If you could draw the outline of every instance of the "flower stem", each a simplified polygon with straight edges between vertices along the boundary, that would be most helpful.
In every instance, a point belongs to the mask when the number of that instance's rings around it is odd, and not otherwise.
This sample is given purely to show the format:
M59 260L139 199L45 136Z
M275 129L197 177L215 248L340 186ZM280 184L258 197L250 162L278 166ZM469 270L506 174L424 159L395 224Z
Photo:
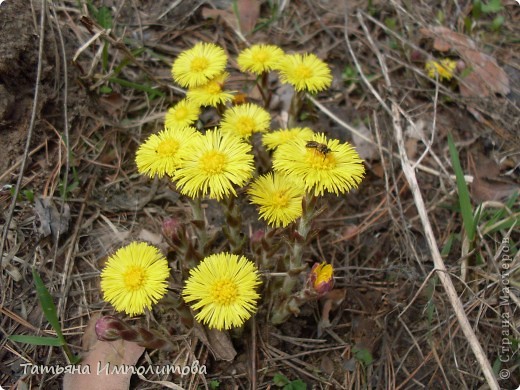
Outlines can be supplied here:
M189 203L191 207L193 215L192 223L195 228L196 233L198 241L198 249L201 255L204 256L206 255L207 245L209 241L209 237L206 228L204 213L201 206L201 200L198 198L194 199L189 199Z
M298 311L299 301L291 297L291 293L298 281L300 273L306 268L303 264L303 256L304 250L308 242L309 234L311 230L312 222L315 216L316 197L307 192L302 202L302 216L300 219L298 227L294 233L294 240L292 244L292 252L289 260L288 273L281 287L281 292L282 298L279 305L273 311L272 319L273 324L279 324L285 322L291 314Z
M224 207L225 216L227 224L222 228L227 237L229 242L230 247L230 251L235 254L241 254L245 243L245 238L241 231L242 225L242 220L240 210L236 204L235 198L231 197L225 197L222 203Z
M295 91L292 97L288 114L287 128L291 128L296 126L298 121L298 115L302 107L305 94L303 91Z
M296 231L294 243L292 249L292 255L290 258L288 273L289 271L289 277L285 279L283 289L287 294L290 294L302 270L303 254L305 247L307 244L308 235L311 229L312 222L314 215L314 207L316 203L316 199L313 195L306 193L302 203L303 203L303 210L302 217L300 218L298 227Z

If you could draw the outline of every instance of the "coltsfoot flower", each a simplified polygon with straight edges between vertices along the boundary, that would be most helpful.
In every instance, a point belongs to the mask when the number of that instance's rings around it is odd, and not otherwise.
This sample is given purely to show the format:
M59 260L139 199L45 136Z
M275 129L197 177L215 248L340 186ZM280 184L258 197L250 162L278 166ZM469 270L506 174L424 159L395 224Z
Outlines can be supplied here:
M191 101L194 104L201 106L211 106L215 107L221 104L225 104L233 99L233 94L229 91L223 90L225 82L229 76L228 72L224 72L209 80L204 84L197 87L191 88L187 91L187 99Z
M315 263L312 268L308 276L308 284L311 289L319 296L323 296L328 292L332 290L334 282L333 275L334 270L331 264L323 263Z
M175 171L174 179L181 193L190 197L195 198L207 195L211 198L219 200L232 194L236 196L235 186L244 186L252 176L253 168L253 157L251 153L251 146L238 137L230 134L224 134L219 130L209 130L199 139L187 148L180 168Z
M296 54L286 55L281 58L277 66L282 83L290 84L298 91L307 91L315 93L324 90L330 86L332 81L332 76L329 66L315 55L311 53L306 54Z
M341 143L336 139L328 140L324 134L317 133L308 141L297 140L279 146L273 155L273 165L275 172L281 172L297 180L301 180L307 192L312 193L316 196L321 196L327 191L337 195L348 192L351 188L357 188L363 177L365 172L363 161L353 147L348 143Z
M183 149L202 135L195 128L189 127L183 128L167 128L157 134L152 134L137 150L135 159L139 173L144 174L152 178L156 175L161 178L166 174L171 176L180 164Z
M196 320L218 330L229 329L243 325L257 309L257 302L261 296L255 290L261 283L258 271L254 263L241 256L228 253L220 253L211 255L202 260L198 266L190 271L190 275L183 290L182 295L185 301L191 305L193 309L200 311L195 315Z
M454 72L457 66L457 62L452 60L448 58L446 58L439 61L430 60L425 63L425 70L430 78L435 79L437 74L440 80L451 80L454 74Z
M223 72L227 63L227 56L224 50L220 47L212 43L199 42L193 48L183 51L175 61L172 66L172 75L175 81L183 87L194 88L207 83L207 82Z
M294 221L302 215L302 200L304 193L304 188L301 181L294 180L290 177L279 173L269 173L259 177L251 184L248 192L252 204L259 205L259 213L261 218L267 221L270 226L277 227L285 227Z
M284 55L283 50L277 46L273 45L257 44L240 52L237 58L237 62L240 69L243 73L247 71L257 75L273 70L279 61Z
M169 273L168 262L158 249L144 242L133 242L117 251L109 257L105 267L101 273L101 289L104 295L104 300L112 304L117 311L123 311L132 316L144 313L145 309L151 309L152 304L157 303L165 294L167 289Z
M270 133L264 134L262 138L262 142L268 150L274 150L279 146L287 143L294 140L301 140L303 141L310 140L314 134L313 130L307 127L302 128L296 127L294 128L277 130Z
M192 125L198 118L201 112L200 106L191 101L187 99L182 99L174 106L169 109L166 114L165 119L165 127L177 129L187 127Z
M270 114L265 110L259 106L251 103L247 103L241 105L235 106L226 110L223 115L220 126L223 133L230 133L246 139L250 137L253 132L264 132L269 129L271 118Z

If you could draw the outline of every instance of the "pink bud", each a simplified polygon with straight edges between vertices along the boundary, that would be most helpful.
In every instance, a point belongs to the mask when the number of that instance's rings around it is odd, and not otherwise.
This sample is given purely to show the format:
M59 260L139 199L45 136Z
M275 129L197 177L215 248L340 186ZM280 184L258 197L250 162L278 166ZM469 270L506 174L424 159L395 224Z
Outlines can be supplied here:
M255 231L254 231L250 238L250 241L252 244L261 243L261 242L265 235L265 231L260 229Z
M167 218L163 220L162 229L162 233L166 239L170 242L177 242L180 237L179 237L182 226L181 222L176 218Z
M117 340L121 338L121 331L127 327L121 321L116 318L112 316L103 316L96 321L95 327L95 331L97 336L99 340L104 341L112 341Z

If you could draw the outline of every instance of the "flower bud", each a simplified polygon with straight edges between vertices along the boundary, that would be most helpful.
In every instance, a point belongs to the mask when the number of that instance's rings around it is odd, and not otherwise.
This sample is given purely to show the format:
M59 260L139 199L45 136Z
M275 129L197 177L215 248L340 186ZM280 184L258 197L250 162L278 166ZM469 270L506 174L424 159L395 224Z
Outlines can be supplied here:
M179 234L181 229L181 225L180 221L176 218L167 218L163 220L162 229L162 233L168 242L174 242L172 243L178 242L179 238Z
M265 236L265 231L261 229L259 229L255 231L251 234L250 241L252 244L256 244L261 243L262 240Z
M99 340L104 341L112 341L117 340L121 338L121 331L126 330L126 325L116 318L112 316L103 316L96 321L95 327L95 331L97 336Z
M324 262L320 263L315 263L312 268L308 276L308 283L313 290L319 295L317 296L322 296L331 291L334 283L333 276L333 269L332 265L331 265Z

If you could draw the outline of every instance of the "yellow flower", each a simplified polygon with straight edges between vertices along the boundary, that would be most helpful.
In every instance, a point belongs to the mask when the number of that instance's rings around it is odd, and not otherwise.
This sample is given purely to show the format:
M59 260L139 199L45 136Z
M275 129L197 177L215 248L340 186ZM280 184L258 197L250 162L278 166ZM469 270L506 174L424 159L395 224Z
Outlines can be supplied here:
M425 63L425 70L430 78L435 79L437 74L440 80L451 80L452 77L457 65L457 62L452 60L448 58L446 58L439 61L430 60Z
M220 104L224 104L234 98L230 91L224 91L223 88L225 82L230 75L226 72L218 75L203 85L189 89L187 92L187 98L196 105L203 106L212 106L216 107Z
M295 179L303 182L306 191L312 193L316 196L323 195L325 191L332 192L337 195L347 192L352 188L357 188L365 173L363 162L353 147L347 143L341 143L337 140L327 140L324 134L319 133L314 135L310 141L314 141L314 145L308 145L308 141L296 140L279 146L273 156L273 165L275 172L282 172Z
M296 127L294 128L277 130L273 132L263 135L262 140L263 144L269 150L274 150L279 146L294 140L300 140L304 141L311 140L314 133L310 128L306 127L302 128Z
M165 117L165 128L182 128L187 127L197 120L201 112L200 106L197 105L190 101L186 99L182 99L173 107L168 110Z
M249 138L253 132L264 132L269 129L271 118L269 113L261 107L251 103L247 103L230 108L225 111L220 125L223 133L231 133L243 138Z
M177 83L184 87L192 88L206 84L209 80L222 73L226 66L227 60L227 56L222 48L212 43L199 42L193 48L183 51L175 61L172 66L172 76Z
M282 83L290 84L298 91L309 91L315 93L323 90L327 88L331 85L332 79L331 72L329 66L314 54L309 53L307 54L295 54L283 56L277 65Z
M301 182L294 180L290 177L283 174L273 173L268 174L258 177L251 185L248 191L251 203L258 205L261 218L267 221L270 226L277 227L285 227L294 221L302 215L302 200L304 193L304 188Z
M101 274L101 289L104 295L104 300L112 304L117 311L123 311L132 316L143 313L165 295L167 288L167 280L169 276L168 262L158 249L146 243L140 242L134 242L120 249L110 256Z
M251 146L238 137L230 134L222 134L220 130L207 130L205 135L187 148L180 168L175 171L174 178L181 193L193 198L207 195L211 198L219 200L232 194L236 196L234 185L243 186L252 177L253 165L253 157L251 153Z
M259 75L265 72L268 72L274 69L279 60L283 57L284 53L282 49L274 45L256 44L244 50L238 55L237 62L239 67L242 72L248 71L254 74Z
M324 295L332 289L334 283L333 274L334 270L332 265L322 262L321 264L317 263L314 264L308 276L308 282L313 290L320 296Z
M195 129L191 127L183 128L168 128L156 134L152 134L138 149L136 155L136 162L139 173L144 174L152 178L156 175L160 178L166 174L171 176L179 165L184 148L197 139L201 134Z
M195 268L190 270L190 274L182 293L184 300L192 306L194 310L200 310L195 317L197 321L204 323L210 328L221 330L241 326L257 310L257 302L260 297L256 290L261 283L256 265L244 257L228 253L220 253L208 256Z

